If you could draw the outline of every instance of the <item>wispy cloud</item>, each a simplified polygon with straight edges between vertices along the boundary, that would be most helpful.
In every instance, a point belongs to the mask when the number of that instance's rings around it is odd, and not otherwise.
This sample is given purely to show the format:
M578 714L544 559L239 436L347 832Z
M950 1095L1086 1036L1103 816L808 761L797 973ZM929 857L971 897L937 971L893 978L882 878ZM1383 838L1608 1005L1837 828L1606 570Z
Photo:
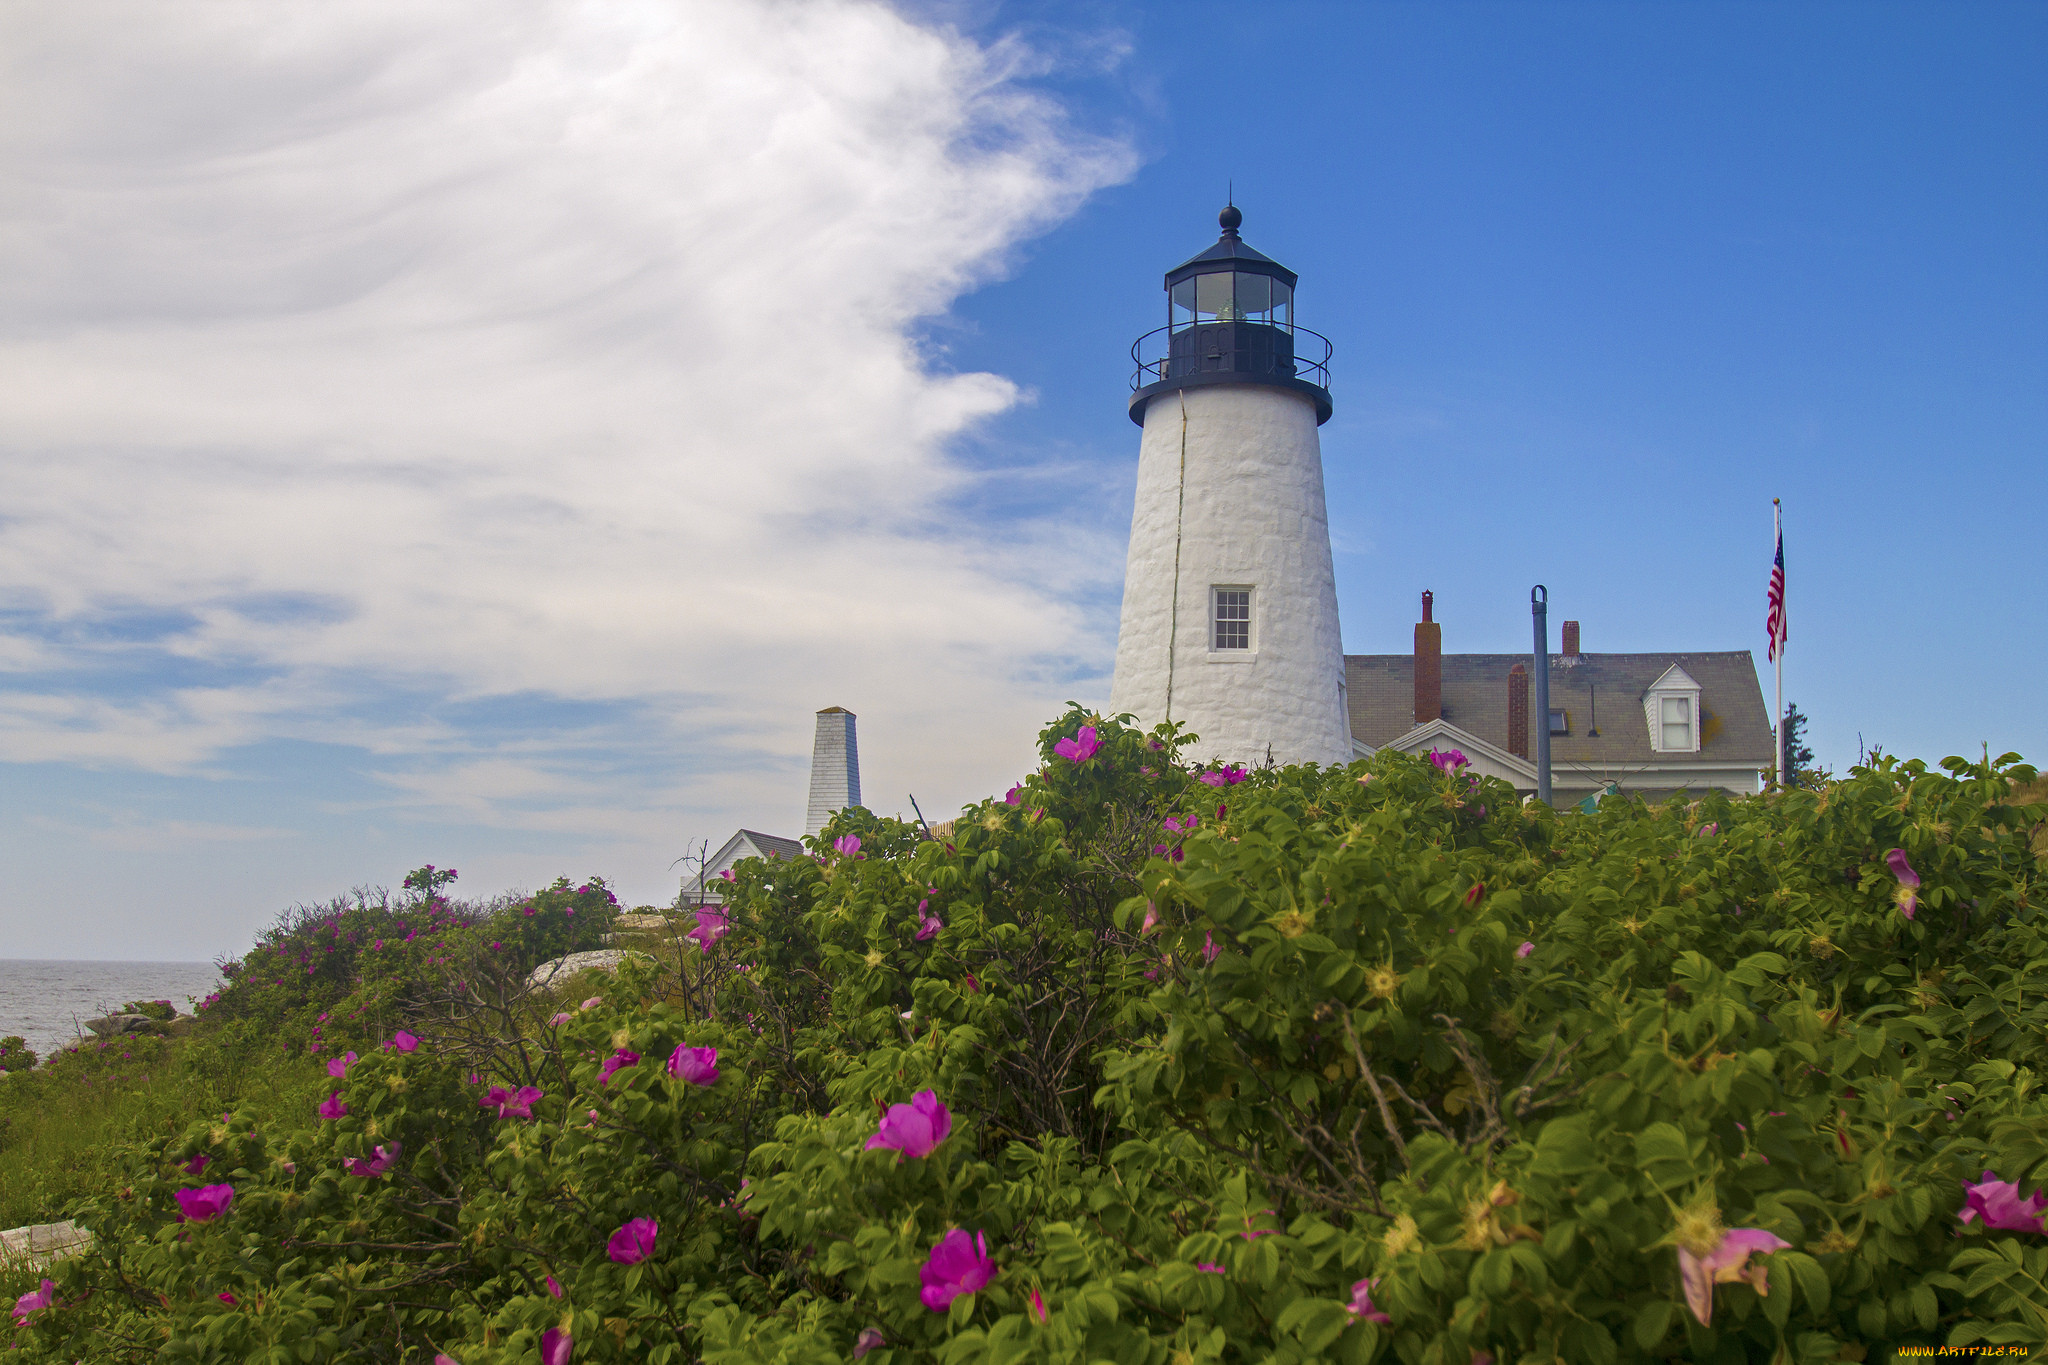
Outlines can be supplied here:
M724 809L806 753L809 712L828 703L861 710L872 780L965 796L1012 756L1049 707L1106 667L1104 633L1071 603L1119 566L1102 546L1013 509L948 457L948 443L1018 396L999 375L934 373L913 332L1096 188L1129 173L1129 149L1079 131L1023 81L1034 54L919 26L878 3L717 4L27 4L0 11L0 411L0 671L0 759L199 774L229 771L243 748L282 737L357 747L395 803L486 824L624 828L655 809ZM502 728L474 704L520 697L605 711L558 736Z

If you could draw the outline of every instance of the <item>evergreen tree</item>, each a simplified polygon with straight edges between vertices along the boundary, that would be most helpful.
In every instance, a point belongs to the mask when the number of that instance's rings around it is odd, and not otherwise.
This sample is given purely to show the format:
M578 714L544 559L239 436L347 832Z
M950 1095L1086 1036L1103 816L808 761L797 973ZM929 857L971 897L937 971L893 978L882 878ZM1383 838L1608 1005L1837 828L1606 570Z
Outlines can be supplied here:
M1783 720L1784 732L1784 758L1787 774L1784 785L1798 787L1817 785L1818 774L1814 767L1814 751L1804 741L1809 720L1794 703L1788 706Z

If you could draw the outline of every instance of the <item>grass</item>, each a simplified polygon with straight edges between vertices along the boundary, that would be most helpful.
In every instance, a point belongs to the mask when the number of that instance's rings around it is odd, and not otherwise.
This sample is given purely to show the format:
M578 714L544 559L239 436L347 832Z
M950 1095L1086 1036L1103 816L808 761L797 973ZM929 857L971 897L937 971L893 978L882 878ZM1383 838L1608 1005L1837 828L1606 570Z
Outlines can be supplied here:
M279 1057L275 1052L213 1030L180 1037L133 1036L61 1053L33 1071L14 1073L0 1083L0 1229L61 1220L124 1176L121 1151L134 1142L177 1131L194 1120L236 1108L260 1118L309 1112L320 1098L325 1074L317 1062Z

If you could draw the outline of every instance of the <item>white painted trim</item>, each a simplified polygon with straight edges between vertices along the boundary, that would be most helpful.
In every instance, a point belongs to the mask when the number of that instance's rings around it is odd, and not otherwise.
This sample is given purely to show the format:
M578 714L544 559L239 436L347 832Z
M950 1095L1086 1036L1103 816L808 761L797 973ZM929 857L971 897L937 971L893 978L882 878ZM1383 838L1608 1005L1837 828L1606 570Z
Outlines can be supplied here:
M1677 663L1673 663L1666 670L1646 691L1675 690L1700 691L1700 684L1695 680Z
M1536 784L1536 769L1534 763L1490 742L1464 731L1446 720L1439 718L1417 726L1381 747L1421 755L1441 740L1472 758L1483 757L1490 763L1505 770L1513 779L1526 782L1532 789Z
M1255 663L1259 657L1258 650L1210 650L1205 657L1207 661L1213 663Z

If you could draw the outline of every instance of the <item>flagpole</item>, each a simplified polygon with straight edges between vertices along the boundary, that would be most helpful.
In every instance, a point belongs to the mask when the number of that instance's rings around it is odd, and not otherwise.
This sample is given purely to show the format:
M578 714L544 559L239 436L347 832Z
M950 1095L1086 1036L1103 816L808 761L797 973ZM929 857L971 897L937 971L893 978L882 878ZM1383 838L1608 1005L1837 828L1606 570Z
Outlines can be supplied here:
M1776 755L1775 770L1778 787L1783 788L1786 784L1786 757L1784 727L1784 698L1783 673L1784 649L1779 641L1773 640L1773 651L1775 658L1775 689L1776 721L1774 731ZM1780 500L1774 497L1774 554L1782 542L1782 510ZM1782 603L1782 588L1780 611L1781 618L1788 608Z

